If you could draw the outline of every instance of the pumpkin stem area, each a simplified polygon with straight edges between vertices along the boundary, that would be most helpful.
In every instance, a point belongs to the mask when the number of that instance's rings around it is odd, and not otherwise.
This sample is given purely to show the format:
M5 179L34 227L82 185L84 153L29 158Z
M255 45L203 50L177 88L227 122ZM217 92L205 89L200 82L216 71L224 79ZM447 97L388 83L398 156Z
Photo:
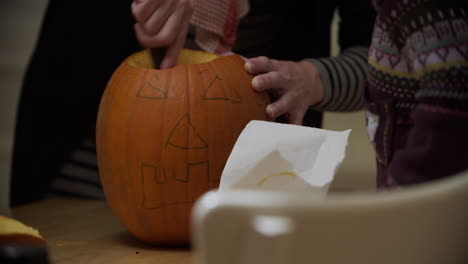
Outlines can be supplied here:
M180 54L177 60L177 65L197 64L204 63L210 61L219 57L219 56L214 54L196 50L183 49ZM136 53L135 53L130 56L128 61L131 66L141 68L147 68L156 69L156 64L152 57L150 49L145 49Z

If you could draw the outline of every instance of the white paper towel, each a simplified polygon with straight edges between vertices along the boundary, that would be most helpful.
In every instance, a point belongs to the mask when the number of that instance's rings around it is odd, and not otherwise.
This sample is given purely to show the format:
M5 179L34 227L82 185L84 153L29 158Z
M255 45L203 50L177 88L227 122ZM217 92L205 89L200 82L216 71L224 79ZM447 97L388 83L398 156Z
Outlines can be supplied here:
M324 192L328 191L328 187L333 179L336 170L344 158L350 130L340 132L294 125L262 121L251 121L242 132L233 148L222 174L219 190L228 189L250 189L284 191L314 191L319 190Z

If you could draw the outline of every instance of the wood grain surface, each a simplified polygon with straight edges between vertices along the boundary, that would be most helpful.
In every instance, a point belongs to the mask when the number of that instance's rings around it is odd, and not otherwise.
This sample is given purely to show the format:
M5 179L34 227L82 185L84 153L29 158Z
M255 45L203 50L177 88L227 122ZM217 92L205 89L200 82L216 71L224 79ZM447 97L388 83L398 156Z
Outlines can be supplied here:
M193 262L192 252L189 248L159 247L142 243L125 230L104 201L65 199L48 199L40 202L13 208L13 217L26 224L38 229L41 234L48 242L49 255L52 262L57 264L66 263L130 263L135 264L139 263L184 264Z

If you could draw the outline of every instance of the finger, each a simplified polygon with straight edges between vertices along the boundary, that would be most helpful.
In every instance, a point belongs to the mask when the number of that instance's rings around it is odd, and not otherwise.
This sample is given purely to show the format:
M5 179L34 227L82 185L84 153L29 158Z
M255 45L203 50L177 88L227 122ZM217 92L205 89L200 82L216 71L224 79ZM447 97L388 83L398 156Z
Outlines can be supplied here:
M170 16L159 32L155 35L151 37L154 44L165 46L169 46L173 44L185 24L187 24L189 20L186 19L191 16L185 16L184 20L183 10L177 8L174 13Z
M155 42L151 36L147 34L140 23L138 23L134 25L134 27L135 33L138 41L141 45L147 48L152 48L161 47L164 46L160 44Z
M187 22L184 27L180 32L176 40L173 45L170 45L167 50L166 55L162 61L161 64L161 69L169 68L175 66L179 55L181 50L184 46L187 35L189 25Z
M167 23L168 18L174 13L176 7L174 3L177 1L166 1L165 3L155 10L151 16L144 24L144 28L147 34L152 35L156 35L161 29L165 23Z
M275 70L273 60L270 59L264 56L248 59L246 63L245 64L245 68L249 73L254 74L264 73Z
M299 108L297 108L290 112L288 116L288 120L290 124L301 125L302 125L304 116L306 111L306 110Z
M278 90L282 90L286 87L287 83L286 81L281 74L277 71L272 71L267 73L256 76L252 79L252 85L255 90L259 92L264 91Z
M287 104L285 103L285 99L281 97L280 99L270 104L266 107L266 112L269 117L274 119L286 113L287 111Z
M285 113L283 109L277 105L278 100L277 102L267 105L266 109L266 113L269 118L271 119L275 119Z
M159 0L134 0L131 5L131 9L134 19L138 22L146 22L160 5L163 3Z
M145 47L151 48L160 47L167 47L173 44L178 35L182 27L182 23L178 22L179 23L172 23L176 20L181 19L181 17L175 15L170 17L168 21L159 32L155 35L151 35L147 34L142 25L139 23L135 25L135 32L139 43Z
M284 114L291 114L291 109L293 109L296 104L295 100L294 102L294 97L290 94L288 93L281 96L274 102L267 106L267 107L266 111L268 116L272 118L276 118Z

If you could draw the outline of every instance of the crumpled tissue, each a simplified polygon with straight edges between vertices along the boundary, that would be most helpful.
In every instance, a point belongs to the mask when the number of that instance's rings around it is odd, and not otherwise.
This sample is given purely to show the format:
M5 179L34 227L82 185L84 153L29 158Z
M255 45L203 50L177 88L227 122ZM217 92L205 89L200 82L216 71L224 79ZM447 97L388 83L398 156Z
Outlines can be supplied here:
M326 194L337 169L344 159L350 130L340 131L333 131L302 126L263 121L251 121L244 129L237 140L227 161L221 177L219 191L227 189L245 189L279 191L293 191L318 192L322 194Z

